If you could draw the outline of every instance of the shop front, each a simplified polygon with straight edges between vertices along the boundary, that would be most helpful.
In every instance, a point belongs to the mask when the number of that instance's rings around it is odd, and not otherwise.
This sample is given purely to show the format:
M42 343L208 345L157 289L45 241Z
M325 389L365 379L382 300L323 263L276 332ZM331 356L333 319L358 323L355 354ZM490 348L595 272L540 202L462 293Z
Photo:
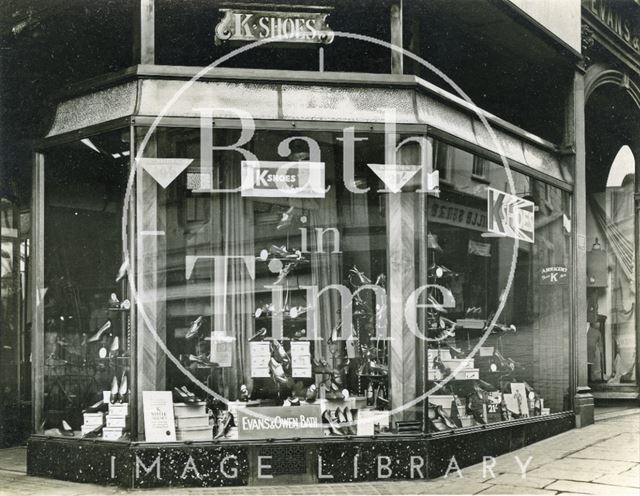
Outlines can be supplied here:
M287 71L221 70L192 79L198 71L141 66L88 92L63 101L34 161L34 432L28 447L28 473L71 480L143 487L171 485L204 486L431 478L573 428L572 342L572 185L559 148L412 76L317 73L292 77Z

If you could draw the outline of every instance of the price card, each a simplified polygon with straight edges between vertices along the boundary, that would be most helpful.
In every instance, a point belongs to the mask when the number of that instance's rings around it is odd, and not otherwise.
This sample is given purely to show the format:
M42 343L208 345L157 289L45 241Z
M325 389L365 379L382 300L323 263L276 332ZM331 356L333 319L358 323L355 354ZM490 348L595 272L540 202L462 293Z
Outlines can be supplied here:
M291 343L292 377L303 377L307 378L312 376L312 370L310 348L310 341L295 341Z
M152 442L159 442L176 441L175 423L172 396L171 391L143 391L143 412L144 418L145 440Z
M221 367L232 367L232 361L235 338L225 335L223 332L215 331L211 333L210 357L210 361L216 363Z
M251 372L251 377L256 378L266 378L270 377L270 373L268 364L270 359L270 346L269 342L250 342Z

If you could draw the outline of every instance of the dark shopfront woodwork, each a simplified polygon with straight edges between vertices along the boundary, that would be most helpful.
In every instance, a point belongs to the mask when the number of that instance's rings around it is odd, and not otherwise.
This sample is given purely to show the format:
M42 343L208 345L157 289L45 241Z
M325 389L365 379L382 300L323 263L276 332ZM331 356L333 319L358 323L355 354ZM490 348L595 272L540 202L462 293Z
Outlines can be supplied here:
M631 48L638 54L640 54L640 6L631 4L630 2L605 0L587 0L586 4L589 11L597 17L601 23L605 25Z
M41 436L32 437L29 442L27 469L29 475L50 477L69 481L113 484L123 487L210 487L285 484L293 481L331 483L403 479L410 480L439 477L447 472L453 456L466 477L469 472L463 468L483 461L484 456L495 457L574 428L574 416L567 412L518 422L500 423L488 428L472 428L456 433L443 432L432 437L378 438L355 439L348 441L330 440L298 442L235 444L194 443L162 446L142 443L119 443L83 440L54 439Z

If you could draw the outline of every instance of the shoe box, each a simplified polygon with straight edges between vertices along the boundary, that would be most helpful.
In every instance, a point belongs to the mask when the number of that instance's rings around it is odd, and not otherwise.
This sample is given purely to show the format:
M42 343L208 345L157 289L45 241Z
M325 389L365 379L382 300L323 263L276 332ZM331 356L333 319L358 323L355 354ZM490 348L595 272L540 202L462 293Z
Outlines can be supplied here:
M213 439L212 427L209 423L209 417L206 407L206 402L198 402L194 403L173 403L176 432L176 439L179 441L204 441Z

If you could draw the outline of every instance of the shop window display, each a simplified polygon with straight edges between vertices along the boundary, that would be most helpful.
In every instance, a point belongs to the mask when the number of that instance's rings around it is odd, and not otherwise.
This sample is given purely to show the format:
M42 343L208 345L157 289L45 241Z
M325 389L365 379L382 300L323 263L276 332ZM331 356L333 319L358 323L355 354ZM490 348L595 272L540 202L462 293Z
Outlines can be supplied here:
M239 129L215 129L212 156L203 155L201 130L158 127L151 135L137 168L129 215L130 254L123 264L121 226L129 164L128 131L93 137L47 152L45 172L45 387L41 432L51 435L156 441L199 441L421 434L553 413L568 409L570 235L569 194L518 172L512 172L515 195L535 204L535 242L520 241L513 272L514 239L487 233L487 187L510 193L508 176L502 166L433 139L433 165L447 175L437 196L420 192L420 179L407 180L402 193L389 193L380 164L385 162L384 134L359 132L351 159L344 132L312 132L256 131L244 148L260 160L252 161L231 147L240 137ZM268 183L290 181L287 163L295 175L309 174L320 186L301 195L281 194ZM171 428L155 436L149 421L151 408L163 408L172 415ZM153 163L154 158L182 160L187 165L174 172ZM408 153L400 162L415 165L421 155ZM489 328L502 297L504 304L494 327ZM148 131L140 127L135 133L138 144ZM129 292L128 275L134 280L136 296ZM132 369L131 354L139 360Z
M36 291L44 316L44 394L38 432L46 435L79 438L125 439L129 437L128 415L131 374L130 365L131 335L130 302L127 296L125 274L128 266L122 264L121 234L122 204L129 165L129 130L89 137L48 152L45 172L44 211L46 219L44 234L44 287Z
M511 171L516 196L534 202L535 242L519 241L511 286L495 324L491 325L509 279L515 240L505 237L496 237L487 232L487 186L509 192L508 178L503 167L439 142L437 148L447 147L452 163L450 181L442 187L440 197L427 201L428 239L428 260L423 269L435 289L427 295L432 307L426 310L428 349L428 385L438 390L429 397L428 420L433 432L547 414L568 409L568 378L570 244L569 197L567 193L517 172Z

